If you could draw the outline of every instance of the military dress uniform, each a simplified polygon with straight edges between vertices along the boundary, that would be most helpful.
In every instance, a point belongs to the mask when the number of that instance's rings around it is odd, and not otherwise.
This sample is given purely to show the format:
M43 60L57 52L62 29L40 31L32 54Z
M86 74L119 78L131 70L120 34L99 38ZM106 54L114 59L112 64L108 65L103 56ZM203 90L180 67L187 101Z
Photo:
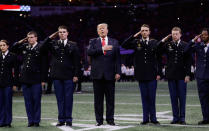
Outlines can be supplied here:
M11 126L12 118L12 87L17 84L18 78L18 71L17 60L16 55L8 51L7 52L3 54L1 51L0 56L0 127L7 126ZM14 68L14 73L13 71Z
M158 50L157 40L151 39L144 40L141 38L135 38L131 36L125 40L122 45L123 48L129 49L133 49L135 50L134 55L134 68L136 80L139 82L139 86L141 93L142 104L143 110L143 120L144 124L145 124L151 121L153 123L157 124L156 112L155 101L156 95L157 83L156 79L157 75L161 75L161 71L159 63L160 57L158 57L157 49Z
M185 51L186 52L192 53L195 52L196 54L196 74L195 74L197 81L198 92L200 101L203 118L203 121L200 123L198 124L209 124L209 44L203 42L199 43L195 43L193 40L186 46Z
M161 41L159 46L160 46L161 55L162 54L166 54L167 56L167 65L165 71L166 78L168 79L168 83L170 95L171 103L172 104L173 118L172 124L180 123L183 124L185 123L185 113L186 97L186 93L187 85L185 82L185 78L186 76L190 76L191 72L191 55L188 55L190 54L184 52L185 46L188 44L185 42L180 40L177 42L172 42L174 41L166 42L166 43Z
M61 125L66 123L67 125L71 126L72 124L72 118L73 98L73 94L74 90L73 85L73 77L78 77L79 75L79 71L80 57L77 45L76 43L68 40L67 39L62 41L60 40L53 40L48 37L47 37L44 42L44 47L48 49L50 52L52 56L51 57L51 64L50 75L53 80L57 101L58 109L58 120Z
M39 126L41 115L41 97L42 91L41 82L45 82L47 78L48 64L46 63L47 61L47 55L44 55L44 51L42 47L42 44L37 43L32 46L28 43L21 44L17 43L16 43L11 47L11 51L13 51L23 56L23 62L20 68L20 76L19 80L21 84L23 91L23 92L25 103L26 110L28 118L28 126Z

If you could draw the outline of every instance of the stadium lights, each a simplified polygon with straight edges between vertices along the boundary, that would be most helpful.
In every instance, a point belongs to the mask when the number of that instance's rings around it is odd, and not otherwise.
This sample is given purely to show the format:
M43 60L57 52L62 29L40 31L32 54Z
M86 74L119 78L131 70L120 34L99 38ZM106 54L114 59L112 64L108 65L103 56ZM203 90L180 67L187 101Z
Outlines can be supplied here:
M31 11L31 6L25 5L0 5L0 11L20 11L27 12Z

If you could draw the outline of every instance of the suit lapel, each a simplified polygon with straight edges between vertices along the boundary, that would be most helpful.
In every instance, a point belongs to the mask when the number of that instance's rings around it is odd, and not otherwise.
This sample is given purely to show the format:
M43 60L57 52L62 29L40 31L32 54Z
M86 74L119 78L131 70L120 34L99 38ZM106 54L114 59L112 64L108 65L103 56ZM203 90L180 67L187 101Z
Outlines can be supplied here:
M207 54L208 57L209 55L209 46L207 49L206 55Z
M4 60L8 58L10 56L10 52L7 52L9 53L5 56ZM3 60L3 55L2 58Z
M203 54L207 54L207 51L206 53L204 48L205 48L203 41L200 45L201 52L203 52Z
M142 46L143 47L147 46L146 45L143 40L144 39L140 39L139 42Z
M0 55L0 59L3 60L3 56L1 52Z
M152 44L150 38L149 40L146 45L146 42L145 44L146 46L151 47L152 47Z
M112 39L108 37L108 45L112 45L113 44Z
M182 49L183 47L181 40L179 44L177 47L177 49Z
M102 48L101 40L100 37L98 37L96 42L96 46L99 48Z
M37 45L31 50L36 50L38 48L39 44L38 42Z
M57 43L57 44L60 48L61 44L61 40L58 40Z
M67 48L70 48L71 44L69 40L68 40L65 46L65 50Z

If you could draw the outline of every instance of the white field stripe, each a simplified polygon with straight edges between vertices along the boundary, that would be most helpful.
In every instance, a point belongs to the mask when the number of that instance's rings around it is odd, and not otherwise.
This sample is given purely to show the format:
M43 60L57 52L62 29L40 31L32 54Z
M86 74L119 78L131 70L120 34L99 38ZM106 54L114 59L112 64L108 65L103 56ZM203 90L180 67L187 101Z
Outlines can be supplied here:
M123 96L136 97L140 96L140 92L137 94L115 94L115 96ZM156 96L161 97L170 97L169 93L167 94L156 94ZM82 96L95 96L92 94L73 94L77 96L77 95ZM187 97L198 97L198 94L188 94Z
M130 88L132 88L132 89L129 89L129 87L117 87L115 89L117 93L117 91L123 90L123 91L133 91L133 87L130 87ZM161 92L161 91L169 91L168 87L166 87L166 88L164 87L163 88L165 88L165 89L162 89L161 87L158 87L157 91L160 91ZM189 89L189 87L187 87L188 88L187 91L197 91L197 88L194 89ZM138 90L135 91L140 91L140 89L138 87L136 87ZM92 88L93 89L93 87L91 87L90 90ZM159 88L161 88L160 90ZM135 88L135 87L134 87ZM135 89L134 90L135 90Z
M124 121L133 122L134 123L135 121L135 123L144 120L141 118L126 118L114 117L115 121L119 121L116 123L124 123ZM74 121L87 122L94 122L97 120L91 120L77 119L73 119ZM41 118L41 120L51 120L56 121L59 119L55 118ZM12 117L15 119L27 119L29 118L25 117L20 116L22 117L16 116ZM172 120L172 117L164 119L159 119L158 117L158 121L165 121Z
M171 124L161 124L158 126L164 126L179 127L185 127L200 128L209 128L209 125L193 125L189 124L185 125ZM134 125L137 124L138 125L141 120L142 122L142 119L138 119L137 121L126 121L128 122L122 121L116 123L127 124L134 124ZM91 122L95 122L95 120L85 120L73 119L76 121ZM57 122L57 118L40 118L43 120L56 120ZM15 116L12 118L19 119L27 119L27 117L23 117ZM73 122L73 126L74 126L83 125L81 124L74 124ZM162 119L158 119L159 121L163 121ZM53 125L57 124L55 123L51 124ZM129 127L133 127L133 125L129 125L131 126ZM66 130L69 131L71 130ZM63 127L65 127L64 125Z
M199 128L209 128L209 125L201 126L203 125L188 125L190 124L186 125L172 124L161 124L161 126L166 126L179 127L186 127Z
M140 93L140 92L136 92L132 93L116 93L115 96L123 96L136 97L141 96ZM83 92L85 93L76 94L75 92L74 96L92 96L93 98L94 94L93 93L89 93ZM156 96L159 96L162 97L160 96L164 97L164 96L168 97L166 96L170 97L170 96L169 92L165 92L165 93L160 94L162 93L157 93ZM193 97L198 96L198 93L193 94L195 93L188 93L188 91L186 96L189 97ZM42 95L43 97L54 96L54 94L47 95L43 94Z
M81 121L86 122L95 122L95 120L90 120L76 119L72 119L76 121L80 121L83 122ZM13 116L14 119L29 119L25 116ZM41 120L53 120L57 121L59 119L55 118L41 118Z
M114 103L117 105L143 105L140 103ZM80 101L75 101L72 103L77 104L94 104L94 102L90 102ZM42 101L41 103L55 104L58 102L54 101L44 101L46 100ZM14 103L24 103L24 100L13 100ZM155 104L158 106L171 106L171 104ZM188 107L200 107L200 105L185 105ZM105 105L105 102L104 103Z

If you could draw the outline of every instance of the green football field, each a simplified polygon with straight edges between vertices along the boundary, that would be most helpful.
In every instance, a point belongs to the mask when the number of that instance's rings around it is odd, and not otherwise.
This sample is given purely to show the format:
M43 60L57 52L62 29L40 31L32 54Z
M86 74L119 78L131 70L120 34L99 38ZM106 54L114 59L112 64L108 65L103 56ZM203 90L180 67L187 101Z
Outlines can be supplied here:
M136 131L140 130L147 131L158 131L177 130L181 131L183 130L194 131L209 130L209 125L203 126L198 126L197 122L203 119L202 118L201 109L197 92L196 82L194 81L188 84L187 89L187 96L186 119L187 125L171 125L169 124L172 119L172 114L171 110L170 99L167 84L167 82L159 82L158 85L156 101L157 115L159 122L160 120L161 125L156 126L151 124L142 126L140 123L142 120L142 108L139 88L137 82L124 82L116 83L115 114L115 121L118 126L109 126L104 122L104 126L96 127L95 124L94 108L93 103L93 96L92 83L82 83L83 89L82 87L83 93L81 94L74 94L73 120L73 128L65 127L58 128L54 125L57 121L57 106L56 99L54 94L42 96L42 120L40 124L42 126L38 127L27 128L27 119L25 110L24 101L22 96L15 95L13 98L13 119L12 128L0 128L0 130L7 131L43 131L47 130L54 131L71 131L75 130L80 131L89 131L87 130L96 131L108 131L112 130L129 131Z

